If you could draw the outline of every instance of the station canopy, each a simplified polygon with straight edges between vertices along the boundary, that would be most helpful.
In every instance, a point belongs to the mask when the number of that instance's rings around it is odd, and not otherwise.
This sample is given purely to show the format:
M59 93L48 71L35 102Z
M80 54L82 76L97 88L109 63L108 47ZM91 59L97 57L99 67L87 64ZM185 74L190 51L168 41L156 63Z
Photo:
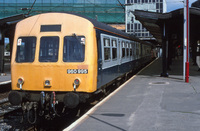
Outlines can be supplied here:
M156 39L159 44L162 44L163 37L164 33L166 33L165 35L169 41L173 39L177 39L177 40L181 45L183 42L183 38L184 12L183 8L181 8L168 13L163 13L151 12L139 10L132 11L133 14L135 15L136 19L140 21L143 25ZM190 27L189 25L190 35L190 42L194 42L193 43L200 39L199 35L200 33L200 10L199 8L191 7L189 10L189 15L190 19L189 21Z

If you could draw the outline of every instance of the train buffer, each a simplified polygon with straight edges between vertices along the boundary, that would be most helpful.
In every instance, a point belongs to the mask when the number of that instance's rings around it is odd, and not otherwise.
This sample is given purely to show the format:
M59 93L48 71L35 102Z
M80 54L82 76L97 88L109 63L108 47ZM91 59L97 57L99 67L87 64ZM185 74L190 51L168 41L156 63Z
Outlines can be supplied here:
M79 131L88 130L103 131L101 130L110 131L156 131L154 130L163 131L167 130L186 131L191 130L195 131L200 129L200 119L199 115L200 109L200 94L199 96L200 88L200 73L197 71L198 67L191 64L190 69L190 83L185 83L182 77L182 58L175 60L171 66L171 71L168 71L170 77L159 77L162 70L162 59L157 59L152 63L135 76L130 79L115 91L94 107L78 120L69 126L64 129L65 131L72 130Z

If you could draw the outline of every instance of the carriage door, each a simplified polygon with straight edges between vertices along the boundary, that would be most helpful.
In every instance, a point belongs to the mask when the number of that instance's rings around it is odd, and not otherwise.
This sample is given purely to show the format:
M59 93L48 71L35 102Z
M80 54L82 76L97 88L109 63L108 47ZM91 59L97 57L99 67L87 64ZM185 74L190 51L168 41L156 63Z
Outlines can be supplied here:
M98 30L96 33L97 40L97 44L98 56L98 74L97 78L98 78L97 82L97 86L98 88L102 86L101 84L102 82L102 67L103 63L102 56L102 46L101 42L100 33Z
M122 62L122 54L121 45L121 41L122 40L118 39L118 47L117 45L118 49L118 52L117 50L118 54L118 73L120 73L120 66Z

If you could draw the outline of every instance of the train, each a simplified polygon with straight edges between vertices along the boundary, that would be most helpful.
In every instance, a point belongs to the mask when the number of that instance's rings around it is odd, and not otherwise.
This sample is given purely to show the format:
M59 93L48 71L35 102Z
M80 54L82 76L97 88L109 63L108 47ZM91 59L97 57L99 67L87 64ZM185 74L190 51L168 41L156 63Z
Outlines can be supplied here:
M11 71L12 89L8 96L9 102L13 105L21 105L23 111L28 114L32 110L36 114L40 114L46 116L53 116L61 114L66 111L75 109L78 105L86 102L100 92L102 92L112 84L118 83L121 79L126 79L129 74L133 72L141 66L152 60L152 52L153 45L149 43L140 40L123 32L98 21L78 14L62 12L53 12L49 13L43 13L29 17L17 23L14 36L11 64ZM36 120L30 121L30 123L34 123Z

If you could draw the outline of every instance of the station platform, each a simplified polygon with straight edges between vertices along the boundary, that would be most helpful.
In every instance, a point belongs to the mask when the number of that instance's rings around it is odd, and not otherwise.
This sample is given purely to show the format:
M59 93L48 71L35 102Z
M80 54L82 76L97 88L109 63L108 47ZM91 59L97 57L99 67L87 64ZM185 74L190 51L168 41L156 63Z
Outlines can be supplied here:
M8 84L11 83L11 74L6 74L8 73L4 74L5 73L1 74L0 75L0 85Z
M11 83L11 76L10 67L10 63L6 63L5 66L5 73L0 73L0 86L3 85Z
M160 77L162 70L162 59L159 58L149 65L135 76L134 76L93 108L90 110L78 120L65 129L64 131L128 131L196 131L200 129L200 72L198 72L198 66L193 66L190 62L190 72L189 83L185 83L183 79L182 72L183 72L182 65L182 58L174 60L171 66L171 71L168 71L170 77Z

